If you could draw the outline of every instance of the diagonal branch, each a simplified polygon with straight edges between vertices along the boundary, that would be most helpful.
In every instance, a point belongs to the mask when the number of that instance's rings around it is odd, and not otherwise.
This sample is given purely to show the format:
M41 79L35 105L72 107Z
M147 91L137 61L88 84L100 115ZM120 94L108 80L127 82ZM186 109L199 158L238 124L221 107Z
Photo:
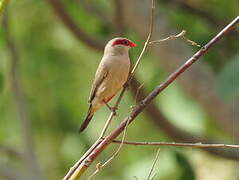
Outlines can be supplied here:
M196 53L181 66L173 73L161 84L157 87L143 100L135 107L128 117L125 118L122 123L105 138L96 145L91 152L78 161L75 168L71 169L72 173L70 174L74 174L74 172L78 171L82 173L87 169L90 165L101 153L114 139L120 135L127 125L129 123L133 122L134 119L146 108L148 104L154 100L157 96L160 93L165 89L176 79L194 63L202 56L206 54L209 49L217 42L228 32L234 28L239 22L239 16L238 16L211 40ZM71 176L67 176L69 177L65 177L65 179L72 179ZM72 178L74 179L78 176L77 175Z

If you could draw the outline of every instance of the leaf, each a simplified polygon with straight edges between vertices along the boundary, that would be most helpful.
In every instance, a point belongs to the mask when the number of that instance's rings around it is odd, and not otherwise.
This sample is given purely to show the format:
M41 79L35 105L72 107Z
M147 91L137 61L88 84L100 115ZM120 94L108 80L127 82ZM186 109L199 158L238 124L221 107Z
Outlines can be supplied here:
M219 95L223 98L227 100L229 100L233 99L237 97L238 99L239 95L239 55L237 55L237 56L233 58L233 60L228 63L220 73L218 76L217 83L217 87Z

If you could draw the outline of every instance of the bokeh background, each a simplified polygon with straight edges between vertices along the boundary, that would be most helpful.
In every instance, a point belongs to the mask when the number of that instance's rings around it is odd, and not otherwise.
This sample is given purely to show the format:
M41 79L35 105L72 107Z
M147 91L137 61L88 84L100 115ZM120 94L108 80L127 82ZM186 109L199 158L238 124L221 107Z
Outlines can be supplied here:
M150 15L150 0L47 0L42 1L32 0L12 0L0 19L1 23L0 28L0 179L6 180L25 179L39 180L46 179L62 179L69 169L82 155L97 138L109 113L108 109L104 107L96 114L86 131L81 134L76 133L84 117L88 107L87 102L91 84L95 71L103 53L102 48L107 41L116 36L125 36L137 44L136 48L131 49L132 64L136 61L148 32ZM149 108L129 127L126 139L130 140L147 141L207 142L239 144L239 33L238 28L228 34L188 71L156 98ZM154 40L166 37L185 29L187 37L202 45L206 44L213 36L234 18L238 16L239 4L237 0L156 0ZM174 147L161 147L157 164L155 170L157 180L239 180L239 151L233 151L229 149L220 149L208 150ZM181 64L197 51L199 47L193 47L182 39L178 39L160 44L150 46L143 58L131 87L121 103L118 115L111 126L116 127L125 116L131 111L131 107L161 82ZM99 180L108 180L145 179L148 175L158 147L137 147L125 145L116 159L106 168L101 171L95 178ZM118 146L112 144L95 162L103 162L111 156ZM87 178L94 170L96 165L92 165L85 175ZM138 88L138 96L134 96Z

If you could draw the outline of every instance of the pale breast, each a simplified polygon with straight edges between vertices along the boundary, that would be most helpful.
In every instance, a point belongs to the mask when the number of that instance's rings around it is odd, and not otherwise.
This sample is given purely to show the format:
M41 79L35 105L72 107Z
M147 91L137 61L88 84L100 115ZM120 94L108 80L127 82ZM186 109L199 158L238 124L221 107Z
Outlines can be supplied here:
M98 91L97 95L101 97L100 99L104 99L109 97L117 93L122 87L126 81L127 80L130 68L130 61L128 57L126 56L119 56L115 57L109 57L112 58L108 62L106 58L106 63L108 71L107 77L105 79L100 88L102 90Z

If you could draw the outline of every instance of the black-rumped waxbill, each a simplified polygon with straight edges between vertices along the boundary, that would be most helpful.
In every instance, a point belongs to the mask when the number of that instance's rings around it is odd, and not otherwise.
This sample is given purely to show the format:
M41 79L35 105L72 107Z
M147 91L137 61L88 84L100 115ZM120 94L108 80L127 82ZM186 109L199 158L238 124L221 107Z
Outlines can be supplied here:
M135 47L137 45L125 38L118 37L109 41L106 45L104 50L104 54L100 62L97 70L95 76L92 86L89 98L89 103L90 103L87 115L81 126L79 130L81 132L86 128L93 116L96 111L104 105L106 105L110 108L108 104L107 104L123 86L127 80L130 70L130 61L128 52L131 47Z

